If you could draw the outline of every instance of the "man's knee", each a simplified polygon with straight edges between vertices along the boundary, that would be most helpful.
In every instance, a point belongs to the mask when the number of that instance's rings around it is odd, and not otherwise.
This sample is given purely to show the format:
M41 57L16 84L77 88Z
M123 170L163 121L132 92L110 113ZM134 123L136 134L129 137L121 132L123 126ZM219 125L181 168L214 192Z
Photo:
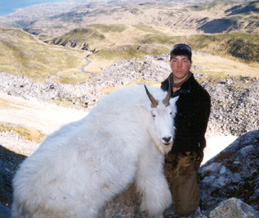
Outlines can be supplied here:
M174 202L173 205L175 212L180 216L184 216L189 215L196 211L199 206L199 199L195 200L197 201L191 200L179 202L178 203Z
M188 215L194 212L199 206L200 189L199 187L197 170L195 166L195 160L196 158L184 156L184 157L180 159L176 167L170 171L170 177L169 181L170 187L173 197L173 206L176 213L181 216Z

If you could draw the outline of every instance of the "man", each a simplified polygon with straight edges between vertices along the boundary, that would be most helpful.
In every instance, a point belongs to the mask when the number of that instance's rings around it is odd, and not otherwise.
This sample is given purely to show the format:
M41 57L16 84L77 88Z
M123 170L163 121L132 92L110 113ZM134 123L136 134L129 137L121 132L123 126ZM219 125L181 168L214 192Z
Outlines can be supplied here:
M174 142L172 149L166 157L165 166L165 174L168 180L173 199L173 208L168 208L164 213L164 217L174 217L190 215L198 209L200 196L199 179L198 171L203 158L203 150L206 145L205 134L210 113L210 97L208 93L196 80L190 70L192 63L192 52L190 47L185 44L176 44L170 53L170 64L172 72L166 80L162 82L161 87L165 92L168 88L170 79L172 86L172 93L171 97L179 96L177 103L177 113L175 119L175 124L176 130Z

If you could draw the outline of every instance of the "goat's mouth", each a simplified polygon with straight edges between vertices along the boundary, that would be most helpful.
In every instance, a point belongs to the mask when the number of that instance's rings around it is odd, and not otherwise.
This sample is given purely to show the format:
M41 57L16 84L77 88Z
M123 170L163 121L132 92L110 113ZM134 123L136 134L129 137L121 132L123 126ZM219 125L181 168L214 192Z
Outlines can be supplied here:
M171 139L174 139L170 136L166 137L163 137L161 141L162 141L162 142L165 147L169 147L172 146L173 140Z
M172 146L172 143L164 143L162 144L166 147L168 147Z
M172 143L168 142L161 142L157 144L156 145L157 148L161 154L165 155L169 153L172 147Z

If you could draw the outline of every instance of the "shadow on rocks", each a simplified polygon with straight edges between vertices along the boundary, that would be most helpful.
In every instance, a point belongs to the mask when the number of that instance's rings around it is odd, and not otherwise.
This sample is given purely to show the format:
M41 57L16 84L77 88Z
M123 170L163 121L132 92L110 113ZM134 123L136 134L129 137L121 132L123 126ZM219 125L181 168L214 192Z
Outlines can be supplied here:
M16 152L11 151L0 145L0 218L4 217L5 218L11 217L10 216L10 210L12 199L12 180L17 169L20 164L26 157L26 156L20 154L14 153Z

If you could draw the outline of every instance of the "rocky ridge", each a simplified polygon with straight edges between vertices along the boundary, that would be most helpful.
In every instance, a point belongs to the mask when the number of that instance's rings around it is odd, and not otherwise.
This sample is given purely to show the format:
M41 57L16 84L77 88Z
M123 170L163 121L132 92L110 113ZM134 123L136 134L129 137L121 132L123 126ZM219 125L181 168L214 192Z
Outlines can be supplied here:
M103 69L100 73L95 75L86 82L78 84L63 84L56 82L50 78L45 79L41 82L35 82L32 78L28 78L24 76L13 75L4 73L0 73L1 82L0 85L0 90L10 95L26 97L33 97L45 101L55 100L60 102L67 101L77 108L90 108L96 104L102 97L111 91L122 86L135 83L142 84L146 82L153 84L159 85L158 81L162 81L169 75L170 69L168 62L168 55L162 55L154 58L149 56L145 56L144 60L136 58L128 60L121 60L110 66ZM230 76L223 78L213 78L202 74L202 68L198 66L193 66L193 70L198 73L193 74L201 84L210 94L213 107L212 109L207 133L214 135L218 133L226 135L230 134L236 136L240 135L253 130L257 130L259 126L259 109L257 101L259 98L259 77Z
M203 213L208 213L214 209L219 203L232 197L239 198L253 206L259 212L259 174L258 170L259 166L259 130L252 131L241 136L232 143L225 149L202 166L200 171L201 175L201 181L202 193L201 191L202 207L205 209ZM227 217L225 216L216 216L216 211L212 217Z

